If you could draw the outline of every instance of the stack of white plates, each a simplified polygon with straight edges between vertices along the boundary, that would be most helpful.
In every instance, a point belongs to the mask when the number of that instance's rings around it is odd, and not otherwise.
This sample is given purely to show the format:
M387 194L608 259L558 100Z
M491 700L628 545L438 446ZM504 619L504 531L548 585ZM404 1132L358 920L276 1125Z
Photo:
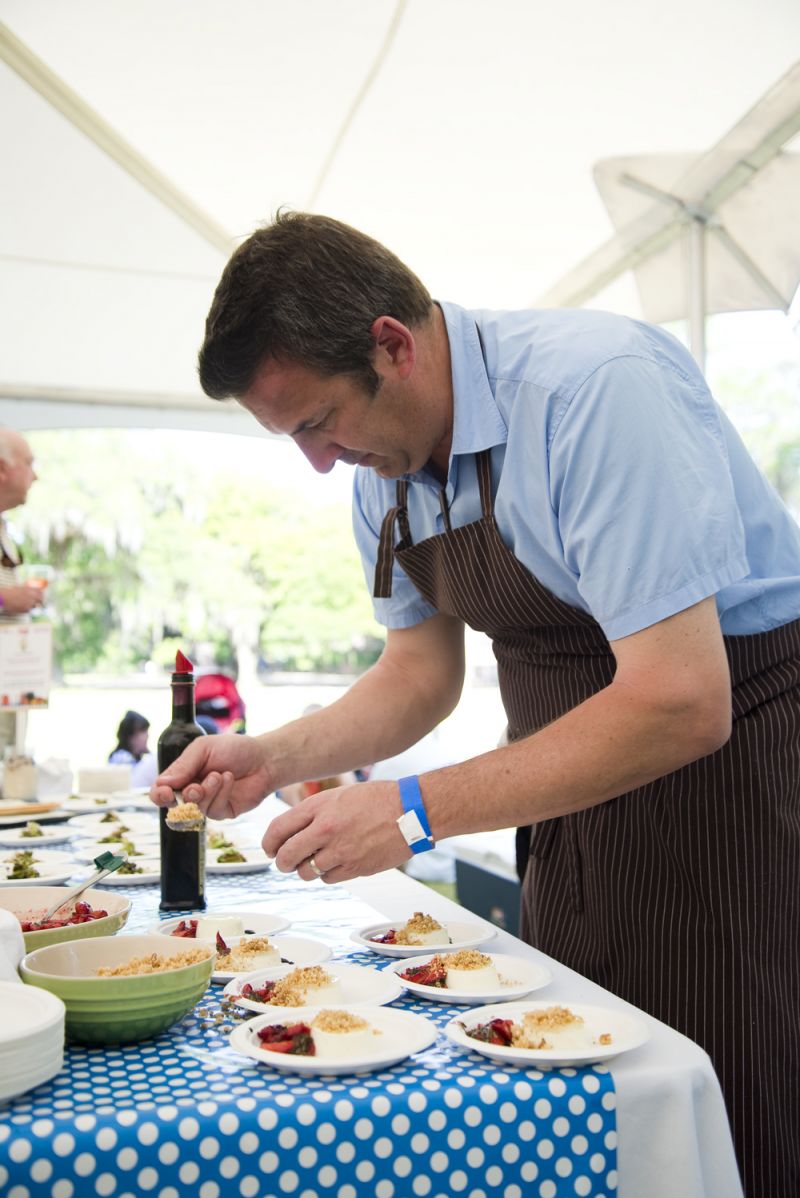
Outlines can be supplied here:
M5 1101L23 1093L49 1080L61 1070L63 1064L65 1007L61 999L46 990L13 982L0 982L0 1101Z

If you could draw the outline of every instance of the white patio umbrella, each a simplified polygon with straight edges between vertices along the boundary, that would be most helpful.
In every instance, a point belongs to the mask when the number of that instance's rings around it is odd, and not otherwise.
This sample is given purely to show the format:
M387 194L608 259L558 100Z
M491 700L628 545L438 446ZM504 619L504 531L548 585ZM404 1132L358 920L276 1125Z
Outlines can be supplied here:
M541 306L580 306L627 270L633 269L645 317L656 323L689 317L691 350L703 368L705 355L705 317L710 313L758 309L788 309L800 281L800 156L781 150L800 128L800 66L799 62L707 153L700 155L651 155L603 159L592 173L618 233L560 280L538 301Z

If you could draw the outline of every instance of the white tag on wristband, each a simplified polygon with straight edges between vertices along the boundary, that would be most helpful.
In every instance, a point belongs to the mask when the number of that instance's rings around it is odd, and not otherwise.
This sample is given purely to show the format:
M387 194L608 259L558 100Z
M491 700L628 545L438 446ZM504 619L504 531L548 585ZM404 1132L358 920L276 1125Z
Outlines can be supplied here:
M428 841L428 837L422 825L416 812L412 810L406 812L396 820L397 824L406 842L410 847L422 841Z

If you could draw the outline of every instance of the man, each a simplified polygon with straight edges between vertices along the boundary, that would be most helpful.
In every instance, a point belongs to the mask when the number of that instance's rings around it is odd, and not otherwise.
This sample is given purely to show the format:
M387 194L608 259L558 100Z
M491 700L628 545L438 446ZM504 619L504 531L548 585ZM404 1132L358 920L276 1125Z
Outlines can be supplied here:
M5 520L5 512L25 503L29 489L37 477L34 469L32 452L25 438L14 429L1 428L0 436L0 613L3 617L24 615L41 603L42 593L38 587L18 584L17 569L21 560L19 551L9 535Z
M25 503L30 488L37 476L34 469L32 452L25 438L15 430L0 427L0 620L20 619L42 602L42 593L39 588L18 583L17 573L22 557L9 534L5 520L5 512ZM14 712L0 712L0 754L7 745L15 744L16 718Z
M394 866L443 837L519 824L534 826L523 887L523 934L532 943L689 1035L709 1049L720 1075L749 1192L774 1198L800 1193L800 1050L795 1017L800 991L800 531L748 456L685 349L659 329L605 314L585 312L472 313L433 301L417 278L386 249L353 229L322 217L290 213L255 234L234 254L217 288L200 357L201 385L215 399L233 395L270 431L290 435L319 472L341 461L355 465L354 526L378 616L389 629L382 658L335 705L259 737L196 741L163 777L153 797L166 805L177 787L216 817L233 816L289 782L341 772L400 752L434 727L457 704L464 676L463 623L492 636L511 743L488 754L402 782L370 782L317 795L273 821L263 840L280 869L335 882Z

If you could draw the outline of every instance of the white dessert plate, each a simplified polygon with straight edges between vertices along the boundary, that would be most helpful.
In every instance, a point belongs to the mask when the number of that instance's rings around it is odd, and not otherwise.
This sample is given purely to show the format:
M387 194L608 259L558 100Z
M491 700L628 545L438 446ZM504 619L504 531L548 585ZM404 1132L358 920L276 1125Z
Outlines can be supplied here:
M340 983L341 997L326 1003L327 1007L340 1002L343 1007L370 1005L380 1006L391 1002L402 994L402 986L389 970L381 971L352 964L338 962L326 966L326 971ZM288 975L295 966L283 965L237 975L225 988L223 994L239 1006L252 1011L275 1014L276 1010L289 1017L294 1009L241 996L242 988L248 983L254 987L261 987L267 981L275 981Z
M487 1043L468 1036L465 1029L488 1022L494 1018L517 1020L527 1011L545 1009L556 1004L552 1002L539 1001L492 1005L476 1009L450 1020L443 1030L452 1043L467 1051L473 1051L497 1061L530 1068L544 1065L549 1067L586 1065L603 1061L639 1047L650 1039L651 1033L646 1023L624 1011L559 1000L557 1005L565 1007L584 1020L585 1026L594 1041L591 1046L579 1048L554 1047L550 1049L528 1049ZM612 1037L609 1044L598 1043L598 1038L606 1033Z
M223 911L206 910L201 912L190 912L185 916L159 920L150 926L149 931L170 936L181 922L200 918L220 919L233 918L243 921L245 935L268 936L282 931L290 926L290 921L282 916L261 912L229 910ZM185 939L195 939L190 936Z
M156 857L135 857L130 859L132 863L141 868L144 872L135 874L120 874L118 870L108 875L96 884L100 886L129 886L159 884L161 879L160 866L160 859ZM100 846L105 850L114 849L113 845Z
M53 828L43 827L41 836L35 837L23 836L24 827L6 829L0 833L0 848L10 847L19 848L42 846L52 846L58 844L65 844L76 835L76 830L64 824ZM42 823L38 820L33 822Z
M451 940L440 944L404 945L377 943L371 938L404 926L407 921L407 917L391 922L384 922L372 925L351 934L351 940L362 947L369 949L381 955L395 958L422 955L429 955L437 951L454 951L476 947L495 936L497 931L491 924L477 923L447 922L444 927Z
M257 1033L258 1029L277 1023L286 1023L287 1019L276 1019L274 1013L256 1017L235 1028L229 1038L230 1046L236 1051L262 1064L283 1072L329 1076L365 1073L387 1068L431 1046L437 1038L438 1030L434 1024L411 1012L384 1006L352 1008L353 1013L365 1018L380 1034L375 1036L374 1050L347 1060L340 1060L323 1057L282 1054L262 1048ZM308 1007L291 1009L291 1022L310 1022L321 1008Z
M332 950L321 942L303 937L278 935L270 938L272 942L281 955L282 963L291 967L321 964L331 959ZM227 983L242 974L224 966L213 971L212 982L216 984ZM231 938L228 943L232 947L244 938Z
M425 985L402 978L400 973L428 963L436 953L427 956L395 961L385 969L386 973L394 973L402 987L412 993L433 1001L457 1005L484 1005L491 1002L508 1002L522 997L549 984L553 975L545 966L528 959L506 954L488 954L498 973L500 984L489 986L479 991L466 991L453 988Z
M217 859L228 850L221 850L207 849L206 858L206 873L211 874L235 874L266 871L272 867L272 860L266 857L262 849L245 849L237 848L237 852L246 858L243 862L222 863Z

